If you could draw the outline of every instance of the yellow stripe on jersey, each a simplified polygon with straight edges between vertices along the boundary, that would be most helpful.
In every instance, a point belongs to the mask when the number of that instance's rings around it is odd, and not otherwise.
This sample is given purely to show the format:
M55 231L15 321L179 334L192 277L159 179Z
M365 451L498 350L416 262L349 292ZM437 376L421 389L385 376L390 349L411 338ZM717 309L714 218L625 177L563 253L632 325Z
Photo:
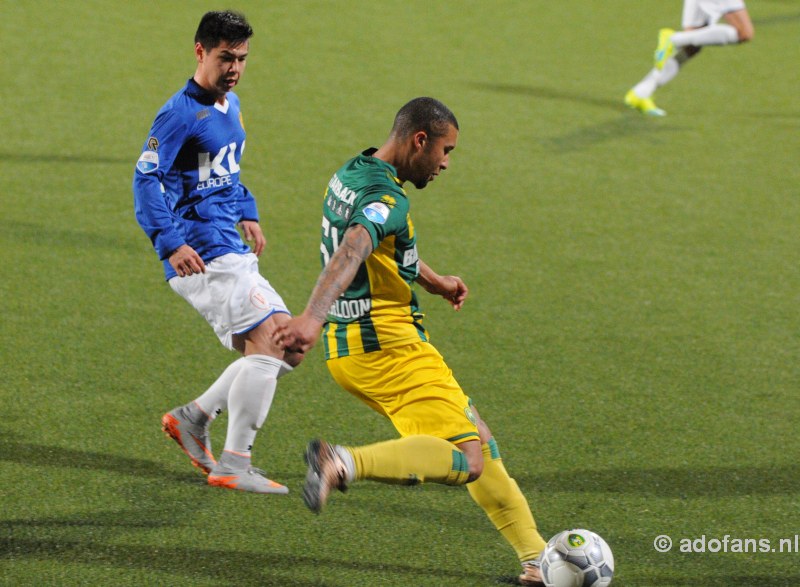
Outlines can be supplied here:
M372 301L371 319L381 348L388 348L394 345L420 341L419 331L414 325L410 310L412 295L410 286L399 274L398 265L395 259L395 235L384 238L365 262L369 278Z
M329 322L325 331L327 355L334 357L338 356L338 342L336 338L336 332L340 325L336 323Z
M346 337L348 349L363 349L364 344L362 340L360 323L356 322L357 323L351 323L346 325Z

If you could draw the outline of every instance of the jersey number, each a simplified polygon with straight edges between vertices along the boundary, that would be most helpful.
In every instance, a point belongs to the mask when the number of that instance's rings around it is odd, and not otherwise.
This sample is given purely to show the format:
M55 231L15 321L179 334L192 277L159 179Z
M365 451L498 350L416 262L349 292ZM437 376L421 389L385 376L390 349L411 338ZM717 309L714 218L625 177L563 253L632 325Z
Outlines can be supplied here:
M323 216L322 225L324 239L330 238L332 245L332 252L329 253L324 241L320 243L320 249L323 259L323 265L326 266L329 262L332 254L335 253L339 245L339 236L337 227L331 225L329 220Z

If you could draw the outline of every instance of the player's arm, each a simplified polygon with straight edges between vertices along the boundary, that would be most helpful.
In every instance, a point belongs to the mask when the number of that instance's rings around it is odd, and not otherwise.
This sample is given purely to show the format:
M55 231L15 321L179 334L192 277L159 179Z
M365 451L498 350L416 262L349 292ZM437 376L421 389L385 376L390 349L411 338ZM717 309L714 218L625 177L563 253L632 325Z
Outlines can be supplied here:
M193 248L186 244L184 238L174 226L174 215L164 194L163 179L169 171L189 132L189 127L172 110L159 113L150 131L149 138L137 162L133 183L135 215L138 223L150 239L160 259L169 261L180 277L205 271L205 264Z
M278 328L273 336L274 342L284 348L306 352L316 343L326 319L330 307L352 282L361 264L369 257L373 250L373 240L367 229L362 224L354 224L346 232L341 243L319 276L304 312Z
M462 306L468 294L468 288L460 277L451 275L445 276L439 275L420 259L419 262L419 274L416 280L425 290L432 294L441 296L449 302L455 310L459 310Z
M252 250L259 257L264 250L266 243L266 239L259 224L259 218L255 199L252 194L244 185L239 183L239 202L241 210L241 214L239 223L246 241L252 243Z

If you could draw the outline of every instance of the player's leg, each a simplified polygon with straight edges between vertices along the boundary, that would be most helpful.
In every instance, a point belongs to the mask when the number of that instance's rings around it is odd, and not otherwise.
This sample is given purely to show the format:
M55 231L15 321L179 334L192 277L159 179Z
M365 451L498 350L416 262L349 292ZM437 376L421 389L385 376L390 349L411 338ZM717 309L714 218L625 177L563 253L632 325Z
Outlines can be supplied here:
M666 112L655 104L653 97L657 89L665 85L674 79L685 64L700 51L699 47L684 47L672 54L666 61L661 68L653 67L642 80L629 90L625 97L625 104L645 114L653 116L665 116Z
M162 430L174 439L191 460L193 464L207 474L216 464L212 451L209 430L211 422L227 407L228 395L232 383L241 369L245 358L241 358L229 365L216 381L199 397L186 405L175 408L162 416Z
M671 35L670 41L676 48L689 47L716 46L743 43L752 39L754 34L754 28L748 12L741 0L723 0L709 1L698 1L698 14L684 14L684 31L676 32ZM720 19L724 19L725 23L719 23Z
M737 32L738 42L741 43L747 42L753 39L755 31L754 30L754 26L746 8L739 10L735 10L724 15L724 19L727 23L735 28Z
M252 448L257 432L263 425L269 412L275 394L278 379L284 366L283 352L272 343L271 335L277 325L288 320L290 316L283 312L276 312L253 329L233 337L233 346L244 354L238 373L231 383L228 395L228 428L223 452L218 464L209 475L209 484L229 488L264 493L287 493L289 489L266 478L263 473L251 466Z
M490 430L473 405L472 409L476 417L481 436L482 454L484 461L483 474L476 480L466 485L467 489L474 500L485 512L497 529L513 548L523 566L523 573L519 580L525 584L535 584L540 578L538 566L538 558L546 544L540 534L528 503L515 480L510 476L505 468L496 442Z
M667 84L675 78L684 64L700 50L692 47L677 49L671 40L675 30L666 28L659 31L657 47L655 52L653 68L632 88L627 93L624 100L626 105L643 113L654 116L665 116L666 112L655 104L653 97L657 89ZM684 28L690 28L704 26L706 22L706 16L700 7L700 0L684 0L682 22Z
M195 466L207 474L216 464L210 442L209 427L214 418L226 407L230 385L238 374L242 365L242 358L230 365L206 391L193 401L178 407L163 415L161 422L163 431L174 440L187 455ZM183 298L213 325L221 341L230 348L222 328L217 305L211 294L211 283L226 279L225 262L215 260L208 265L207 272L184 277L174 277L169 282L170 287Z
M438 352L428 343L413 345L328 360L328 367L336 382L379 413L389 418L402 437L398 439L357 447L334 445L321 441L312 441L305 452L309 468L304 495L307 505L314 511L319 511L324 504L330 490L335 487L342 489L353 480L371 480L386 483L411 485L423 482L432 482L450 485L462 485L477 478L482 473L483 463L478 431L466 398Z
M661 29L655 54L655 66L643 79L625 95L625 104L649 115L662 116L667 114L655 105L653 98L655 91L673 80L688 61L699 53L703 46L735 44L749 41L754 36L754 27L742 0L685 0L682 19L683 31L676 32L671 29ZM721 18L725 19L726 23L718 23Z
M208 262L205 273L170 280L170 286L190 303L211 325L223 345L245 355L232 364L205 393L182 409L185 416L205 428L207 440L207 426L226 405L229 410L228 432L223 453L218 463L210 463L209 484L264 493L287 493L286 488L272 482L250 465L252 444L256 433L265 420L273 399L278 377L291 369L302 357L294 356L288 357L272 343L270 335L276 324L288 318L288 311L279 295L259 273L257 256L250 254L242 255L228 254ZM206 452L210 454L210 444L205 443Z
M325 504L332 489L345 491L351 482L359 480L368 480L397 485L416 485L425 481L448 485L464 485L477 473L471 472L465 452L448 441L429 435L415 435L357 447L331 444L322 440L313 440L307 446L305 460L309 467L303 492L304 502L313 511L318 514ZM476 439L463 444L474 444L479 452L480 446Z

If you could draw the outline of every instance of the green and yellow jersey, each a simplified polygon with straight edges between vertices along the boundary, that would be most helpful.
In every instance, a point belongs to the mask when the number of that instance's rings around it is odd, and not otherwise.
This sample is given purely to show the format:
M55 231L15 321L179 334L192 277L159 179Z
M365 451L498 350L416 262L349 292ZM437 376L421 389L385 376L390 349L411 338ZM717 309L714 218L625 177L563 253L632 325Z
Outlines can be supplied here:
M409 201L393 166L372 156L375 152L374 147L348 161L331 178L324 197L321 246L321 262L325 266L338 247L347 229L356 224L364 225L371 237L374 250L368 259L360 266L352 283L330 308L323 332L326 359L370 352L428 340L412 285L420 271L414 230L409 213Z

